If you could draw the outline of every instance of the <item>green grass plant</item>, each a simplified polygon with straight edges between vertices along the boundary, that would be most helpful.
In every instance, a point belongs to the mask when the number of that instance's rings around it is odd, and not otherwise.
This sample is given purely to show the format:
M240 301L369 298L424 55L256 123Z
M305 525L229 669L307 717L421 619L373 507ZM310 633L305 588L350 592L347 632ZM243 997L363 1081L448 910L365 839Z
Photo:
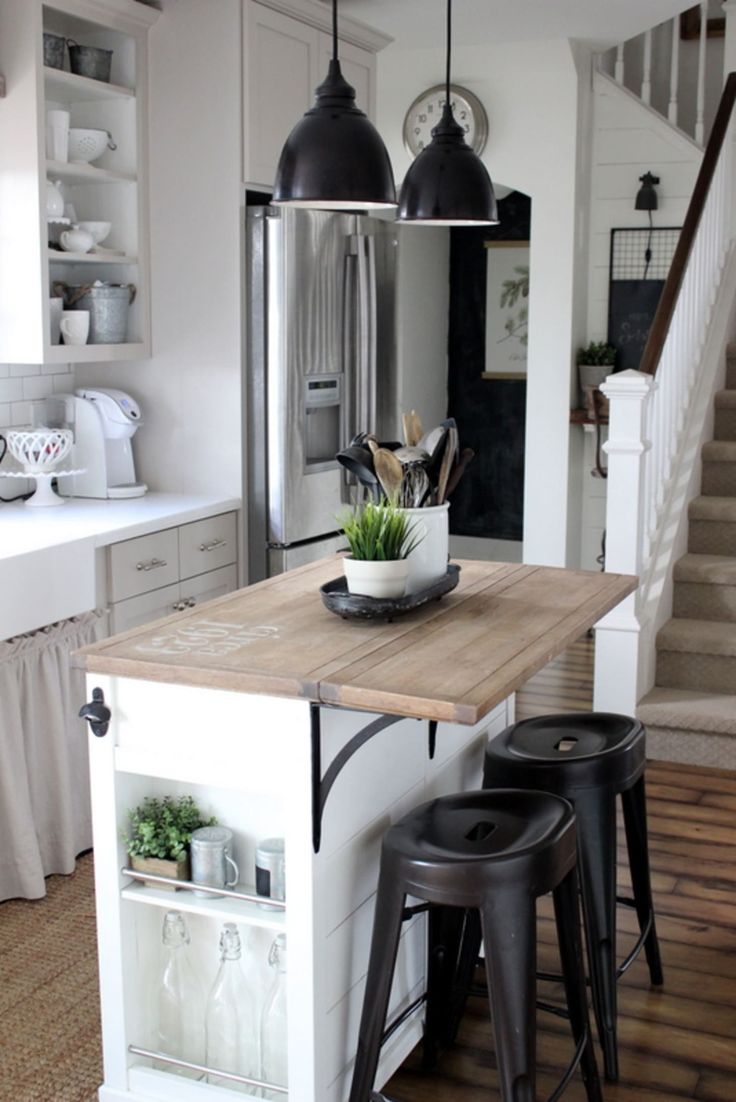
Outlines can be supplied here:
M338 518L342 532L348 542L353 559L364 561L392 561L405 559L421 541L423 535L416 535L410 518L400 509L389 501L378 503L368 502L351 513Z

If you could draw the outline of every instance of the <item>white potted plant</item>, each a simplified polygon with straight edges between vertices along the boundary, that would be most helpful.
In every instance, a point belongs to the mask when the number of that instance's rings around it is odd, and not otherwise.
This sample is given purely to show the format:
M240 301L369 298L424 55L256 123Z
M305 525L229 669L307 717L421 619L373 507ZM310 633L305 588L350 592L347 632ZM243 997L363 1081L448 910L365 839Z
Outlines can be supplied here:
M423 536L417 534L410 518L390 501L376 503L368 502L340 520L341 528L350 548L350 554L343 561L349 593L378 598L397 598L404 595L408 572L407 557Z
M616 358L616 351L613 346L605 342L590 342L587 347L579 349L576 358L579 380L579 408L586 408L586 387L598 387L614 370Z

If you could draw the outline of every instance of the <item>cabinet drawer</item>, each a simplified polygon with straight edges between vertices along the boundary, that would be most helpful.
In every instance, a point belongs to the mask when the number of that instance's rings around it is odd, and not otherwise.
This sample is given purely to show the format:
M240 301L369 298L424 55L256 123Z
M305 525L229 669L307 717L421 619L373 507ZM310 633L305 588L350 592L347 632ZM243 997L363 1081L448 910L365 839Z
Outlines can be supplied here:
M180 587L178 583L121 601L111 606L111 633L117 634L170 615L179 609Z
M237 557L235 513L231 512L181 526L179 530L179 553L180 579L189 578L236 562Z
M180 582L180 602L188 608L191 608L233 591L237 588L237 566L233 564Z
M110 549L110 600L117 602L177 582L179 577L178 534L176 527L115 544Z

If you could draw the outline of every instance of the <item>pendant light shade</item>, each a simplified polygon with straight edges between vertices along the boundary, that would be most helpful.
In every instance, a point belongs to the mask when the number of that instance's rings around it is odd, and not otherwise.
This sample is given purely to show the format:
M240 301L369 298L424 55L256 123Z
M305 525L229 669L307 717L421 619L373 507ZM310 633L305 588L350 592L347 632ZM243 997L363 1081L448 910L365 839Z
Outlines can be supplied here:
M491 225L499 222L495 195L489 174L481 159L466 142L463 128L455 120L451 104L450 84L451 34L451 0L447 0L446 96L441 119L433 130L431 143L419 153L406 175L399 198L398 221L453 226Z
M396 207L396 194L390 159L378 132L365 114L355 104L355 91L342 75L337 53L337 0L333 0L333 54L326 79L317 89L315 104L294 127L283 148L278 166L272 203L317 209L370 209Z

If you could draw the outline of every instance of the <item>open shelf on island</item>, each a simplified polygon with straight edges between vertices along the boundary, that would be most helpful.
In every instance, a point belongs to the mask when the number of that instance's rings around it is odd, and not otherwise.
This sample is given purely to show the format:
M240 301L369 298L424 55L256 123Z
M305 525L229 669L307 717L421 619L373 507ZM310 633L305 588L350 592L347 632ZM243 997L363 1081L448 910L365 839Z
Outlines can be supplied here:
M107 99L135 99L135 89L78 75L67 71L46 66L43 70L47 100L71 103L75 102L96 101Z
M223 894L213 895L208 898L195 895L192 890L181 888L174 892L149 884L134 882L122 888L122 897L133 902L179 910L183 912L231 920L266 929L284 930L286 921L286 909L266 910L257 903L243 900L224 889ZM256 895L253 885L237 884L236 890L249 894Z
M135 183L137 178L134 174L99 168L89 164L79 164L67 162L47 161L46 170L48 176L70 183L103 183L116 182Z

